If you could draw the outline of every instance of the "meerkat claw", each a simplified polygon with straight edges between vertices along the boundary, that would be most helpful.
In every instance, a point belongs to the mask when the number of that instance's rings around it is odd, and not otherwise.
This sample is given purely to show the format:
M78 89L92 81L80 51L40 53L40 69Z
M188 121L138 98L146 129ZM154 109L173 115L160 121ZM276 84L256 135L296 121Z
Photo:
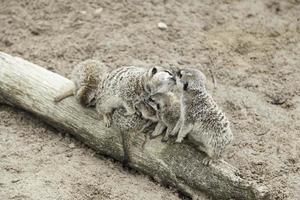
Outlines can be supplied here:
M168 136L164 136L161 140L162 142L166 142L170 139L169 138Z
M126 116L130 116L136 113L134 112L136 111L130 112L128 112L128 111L123 114Z
M175 136L177 133L178 132L172 131L170 134L170 136Z
M181 143L183 139L184 138L177 138L175 142L177 143Z
M107 128L111 127L111 123L108 121L105 122L105 127L107 127Z
M212 161L210 158L206 157L207 158L204 158L202 162L204 164L202 165L209 166L210 166Z
M111 121L112 121L109 115L110 114L107 114L103 116L103 120L106 128L107 126L107 128L111 127Z

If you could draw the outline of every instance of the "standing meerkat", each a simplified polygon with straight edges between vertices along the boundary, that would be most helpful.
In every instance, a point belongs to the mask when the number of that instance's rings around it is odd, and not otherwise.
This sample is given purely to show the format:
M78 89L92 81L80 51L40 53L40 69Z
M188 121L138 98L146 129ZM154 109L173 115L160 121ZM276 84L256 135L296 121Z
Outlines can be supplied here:
M124 107L126 111L125 115L131 115L135 113L136 109L135 105L147 97L145 96L152 95L158 93L163 93L169 90L176 84L175 78L171 72L162 68L154 67L148 69L131 66L132 67L122 67L112 71L104 80L102 85L98 89L96 108L98 113L102 114L104 122L107 127L110 127L111 123L111 114L114 109L120 107Z
M178 131L176 142L181 143L184 137L188 135L188 140L192 142L199 150L204 152L208 155L203 161L204 164L209 165L211 160L219 158L226 147L230 144L233 139L233 136L229 124L229 122L225 115L217 105L213 99L206 90L205 85L205 75L198 70L194 69L182 69L177 72L177 81L180 88L182 88L181 105L181 112L179 120L171 134L175 136Z
M172 92L167 92L169 93L160 94L156 94L150 97L150 99L149 104L156 109L157 115L157 117L159 121L155 129L150 136L155 137L161 134L166 128L166 132L163 138L162 137L162 142L164 142L168 141L170 134L173 130L177 123L180 117L180 103L179 99L176 94Z
M55 102L58 102L70 96L74 95L76 100L82 105L87 107L91 106L95 106L96 100L96 94L98 85L105 77L110 70L108 67L101 62L96 60L86 60L76 65L73 70L71 74L71 79L73 84L67 87L60 89L59 93L54 99Z

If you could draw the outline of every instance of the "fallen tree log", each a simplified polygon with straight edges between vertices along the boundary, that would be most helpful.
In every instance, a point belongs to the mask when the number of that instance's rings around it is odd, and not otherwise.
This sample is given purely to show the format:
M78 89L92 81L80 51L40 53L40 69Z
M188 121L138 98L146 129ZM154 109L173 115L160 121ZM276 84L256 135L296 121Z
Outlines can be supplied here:
M11 105L19 107L32 113L41 118L49 124L60 129L64 129L88 145L99 153L113 158L120 161L123 159L123 153L121 135L117 132L105 127L103 123L98 119L94 110L81 107L73 98L69 98L59 103L54 103L53 98L61 87L72 83L71 81L61 76L20 58L11 56L0 52L0 99ZM137 170L147 174L159 181L175 187L186 194L195 198L202 192L206 193L216 199L242 199L246 200L255 199L268 199L269 195L266 187L243 179L238 175L238 170L233 167L224 161L220 161L207 167L202 164L203 155L188 145L182 144L163 143L158 139L154 139L147 142L142 149L145 136L139 135L135 140L130 150L131 158L129 166Z

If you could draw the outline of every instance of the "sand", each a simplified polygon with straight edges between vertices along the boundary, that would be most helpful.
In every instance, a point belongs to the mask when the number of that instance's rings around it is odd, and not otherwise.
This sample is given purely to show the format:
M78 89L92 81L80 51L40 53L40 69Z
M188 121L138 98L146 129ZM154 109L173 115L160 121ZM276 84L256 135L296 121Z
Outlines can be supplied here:
M245 177L268 185L272 193L272 199L297 199L300 195L300 14L300 2L296 0L277 1L273 0L255 1L224 0L186 1L155 0L149 1L99 1L93 0L85 1L59 0L61 1L0 0L0 50L13 55L21 57L67 77L76 63L91 58L99 59L112 68L124 65L167 66L195 67L206 73L208 89L230 120L235 138L233 144L224 155L224 159L238 168ZM31 114L1 104L0 109L0 199L165 199L178 199L182 198L175 190L161 186L141 174L123 169L120 164L97 155L87 147L47 125ZM215 89L210 75L214 74L217 84ZM157 27L160 21L168 26L162 29Z

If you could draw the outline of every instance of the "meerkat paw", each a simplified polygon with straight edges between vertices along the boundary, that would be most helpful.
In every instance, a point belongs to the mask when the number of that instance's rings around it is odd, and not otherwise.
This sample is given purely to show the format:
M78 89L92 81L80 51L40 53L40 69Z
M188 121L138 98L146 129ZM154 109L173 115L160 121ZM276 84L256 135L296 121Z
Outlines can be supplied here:
M105 114L104 116L103 114L103 120L106 128L107 126L107 128L111 127L112 122L111 115L109 114Z
M178 121L172 131L171 130L169 135L172 136L176 136L179 132L181 128L182 124L182 120L178 120Z
M174 142L178 143L181 143L183 141L183 137L177 137L176 141Z
M203 159L203 162L202 160L203 165L208 166L210 166L212 162L212 159L208 157L207 157Z
M163 142L167 142L169 140L169 136L166 136L166 135L160 140Z
M153 131L150 135L150 139L153 139L159 136L161 134L156 131Z
M135 110L132 110L128 111L128 110L123 114L126 116L130 116L134 114L135 114Z
M156 134L153 134L153 131L150 135L150 139L154 139L156 136Z
M178 131L174 131L174 129L170 134L170 136L176 136L178 133Z
M108 128L111 127L111 121L109 120L104 120L105 126L106 127Z
M136 113L136 109L128 104L125 104L123 105L126 111L124 114L125 116L129 116L135 114Z
M150 138L153 139L162 134L166 127L165 125L159 122L156 126L154 131L151 133Z
M179 131L179 130L180 129L175 127L170 133L169 135L174 137L174 136L178 135Z
M170 136L174 136L178 133L174 133L173 130L170 134Z

